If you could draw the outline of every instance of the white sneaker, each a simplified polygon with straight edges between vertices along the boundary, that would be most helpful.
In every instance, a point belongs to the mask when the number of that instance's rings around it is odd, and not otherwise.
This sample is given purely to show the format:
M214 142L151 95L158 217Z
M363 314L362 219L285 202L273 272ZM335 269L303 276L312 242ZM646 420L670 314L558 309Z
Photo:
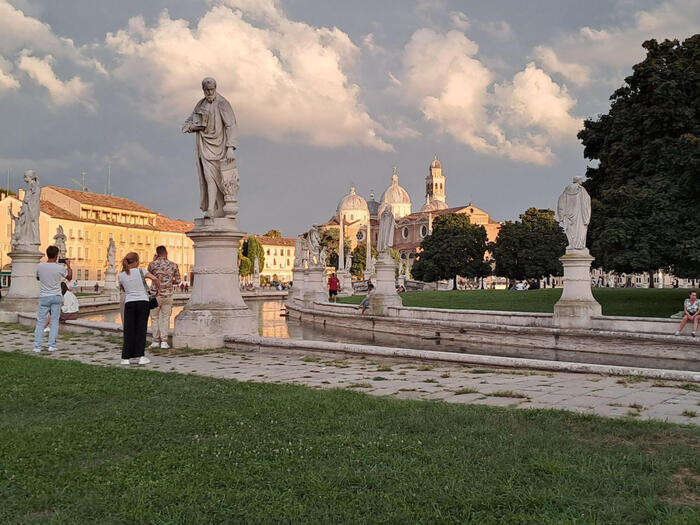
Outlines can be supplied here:
M33 348L33 352L38 353L40 353L41 352L41 348Z
M50 327L46 326L48 327L45 327L43 331L45 332L43 333L49 333L50 331Z
M130 360L128 359L121 359L120 364L123 365L128 365L130 364Z
M150 346L150 348L159 348L161 344L159 342L155 341L153 341Z
M58 349L55 347L49 346L48 349L49 352L54 352Z
M160 348L163 349L168 349L170 348L167 342L166 343L165 341L160 343Z
M142 365L149 364L151 360L144 356L143 356L139 359L138 364L140 365Z
M674 335L678 336L680 335L680 331L676 331Z

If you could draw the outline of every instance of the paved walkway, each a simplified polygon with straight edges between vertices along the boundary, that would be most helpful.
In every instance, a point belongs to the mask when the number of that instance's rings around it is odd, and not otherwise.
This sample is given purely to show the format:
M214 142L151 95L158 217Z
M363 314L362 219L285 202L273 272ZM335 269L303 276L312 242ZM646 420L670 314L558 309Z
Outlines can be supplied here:
M268 351L244 353L225 352L178 354L159 350L157 355L149 354L152 362L143 368L257 382L294 383L316 388L348 388L374 395L389 395L401 398L441 400L448 402L531 408L563 409L612 417L633 417L639 419L655 419L673 422L700 424L700 385L668 381L645 380L640 378L506 369L478 368L456 364L440 364L337 354ZM59 350L51 355L45 350L39 355L43 358L65 359L106 366L119 366L121 338L65 333L60 337ZM0 351L32 353L32 334L25 329L10 325L0 325Z

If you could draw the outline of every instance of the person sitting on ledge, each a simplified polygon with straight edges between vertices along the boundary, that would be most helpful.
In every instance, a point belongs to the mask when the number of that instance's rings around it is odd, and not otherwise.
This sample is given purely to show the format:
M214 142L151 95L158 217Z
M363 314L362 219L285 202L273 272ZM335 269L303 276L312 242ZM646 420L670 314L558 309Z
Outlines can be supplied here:
M678 329L675 333L675 335L680 335L685 326L689 321L693 321L693 328L691 335L695 338L698 325L700 322L700 302L698 300L696 291L691 291L688 299L685 299L684 304L684 310L683 308L684 315L681 321Z
M370 282L368 285L367 295L365 297L357 308L361 310L361 315L364 315L366 311L370 305L371 298L374 292L374 285Z

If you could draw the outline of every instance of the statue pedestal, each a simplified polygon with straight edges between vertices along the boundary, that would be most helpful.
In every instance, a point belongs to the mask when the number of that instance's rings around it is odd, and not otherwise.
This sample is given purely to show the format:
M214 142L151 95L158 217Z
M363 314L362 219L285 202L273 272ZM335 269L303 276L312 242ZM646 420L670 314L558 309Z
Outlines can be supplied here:
M287 300L288 305L299 305L303 304L304 289L305 281L305 272L304 268L294 267L292 271L292 287Z
M194 279L190 298L183 310L174 320L173 347L178 348L209 349L224 347L224 337L230 335L257 335L257 319L244 303L238 284L238 247L244 233L236 228L235 220L230 218L201 218L194 220L194 229L187 234L193 241L195 265L192 271Z
M10 286L0 305L0 310L10 312L36 312L38 307L39 283L36 276L37 266L44 255L38 251L38 244L35 248L23 247L14 249L8 254L12 261L11 278Z
M375 267L376 271L376 287L370 303L372 312L377 315L387 315L386 307L402 306L402 301L396 290L395 270L396 266L395 262L387 252L379 254Z
M328 296L326 274L325 268L319 267L311 267L306 270L305 275L303 299L305 308L313 308L313 303L316 301L328 301Z
M602 314L601 306L592 295L590 265L594 259L589 253L588 249L583 250L567 250L566 254L560 258L564 268L563 291L560 299L554 306L554 319L555 325L561 328L591 328L591 316Z
M353 295L352 279L349 270L345 269L337 271L337 277L340 282L340 290L338 294L341 297L347 297Z
M253 287L257 289L260 288L260 275L259 273L257 274L253 274L252 279L252 283Z
M116 272L113 268L108 268L105 272L104 293L109 299L115 301L115 302L119 301L119 292L117 284Z

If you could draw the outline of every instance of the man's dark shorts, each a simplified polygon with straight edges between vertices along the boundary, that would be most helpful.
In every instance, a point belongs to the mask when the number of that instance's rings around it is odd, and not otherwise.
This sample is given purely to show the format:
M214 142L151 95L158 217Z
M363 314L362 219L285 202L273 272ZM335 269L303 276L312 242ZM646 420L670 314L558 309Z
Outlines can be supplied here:
M338 295L338 291L336 290L329 290L329 299L332 299L333 297Z

